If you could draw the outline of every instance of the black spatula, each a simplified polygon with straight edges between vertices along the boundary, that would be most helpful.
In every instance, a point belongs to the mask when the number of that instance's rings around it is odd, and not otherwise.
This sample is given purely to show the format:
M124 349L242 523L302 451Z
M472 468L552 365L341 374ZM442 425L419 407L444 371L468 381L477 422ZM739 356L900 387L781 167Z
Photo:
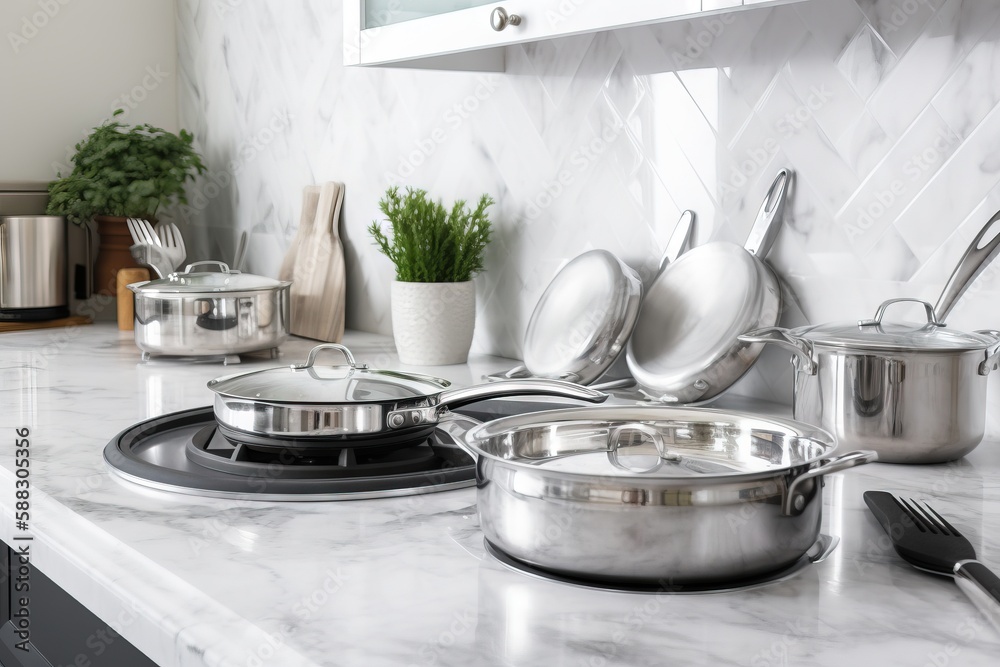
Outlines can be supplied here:
M892 541L897 554L917 568L937 574L953 576L960 587L1000 631L1000 578L976 559L975 550L970 541L928 505L912 500L905 500L883 491L866 491L863 499Z

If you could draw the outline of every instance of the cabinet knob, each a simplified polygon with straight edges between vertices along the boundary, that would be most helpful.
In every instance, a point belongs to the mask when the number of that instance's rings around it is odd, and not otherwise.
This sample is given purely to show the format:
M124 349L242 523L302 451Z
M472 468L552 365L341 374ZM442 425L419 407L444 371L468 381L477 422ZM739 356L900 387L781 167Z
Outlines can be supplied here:
M521 22L521 16L514 14L508 15L507 11L502 7L497 7L492 12L490 18L490 24L493 29L498 32L502 31L509 25L518 26Z

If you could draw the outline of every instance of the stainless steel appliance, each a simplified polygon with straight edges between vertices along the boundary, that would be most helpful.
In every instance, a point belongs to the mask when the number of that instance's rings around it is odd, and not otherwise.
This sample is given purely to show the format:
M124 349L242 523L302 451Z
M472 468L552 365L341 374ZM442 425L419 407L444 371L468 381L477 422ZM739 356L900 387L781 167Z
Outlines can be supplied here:
M42 291L63 292L64 298L59 300L68 312L85 312L85 301L91 296L92 266L92 249L96 247L96 240L89 227L64 223L62 240L65 249L59 271L62 276L61 287L53 280L44 280L40 283L48 286ZM43 182L8 182L0 182L0 219L23 218L27 217L48 218L46 211L48 200L47 185ZM29 282L40 284L37 280L25 280L26 276L1 258L3 271L11 270L20 286L15 290L15 284L9 284L8 289L19 293ZM15 319L29 319L31 307L3 305L0 310L10 310ZM40 298L36 296L19 297L17 303L40 303L54 300ZM38 265L29 254L26 263L31 276L38 276ZM22 223L18 223L19 232L25 231ZM44 318L62 316L44 314ZM54 223L43 223L43 227ZM19 244L29 237L23 237ZM9 252L14 253L13 246ZM46 248L44 244L38 248Z
M21 215L17 216L0 216L0 320L45 320L65 317L69 315L66 278L66 219L60 216Z

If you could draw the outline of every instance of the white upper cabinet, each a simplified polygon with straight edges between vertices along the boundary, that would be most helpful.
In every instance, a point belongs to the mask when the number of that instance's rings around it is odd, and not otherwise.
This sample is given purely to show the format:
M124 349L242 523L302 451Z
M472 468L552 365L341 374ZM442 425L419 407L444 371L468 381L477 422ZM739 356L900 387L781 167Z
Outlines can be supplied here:
M733 11L744 7L783 4L802 0L629 0L622 2L607 0L503 0L488 2L481 0L344 0L344 61L346 65L378 65L503 70L503 46L555 37L675 20L703 14Z

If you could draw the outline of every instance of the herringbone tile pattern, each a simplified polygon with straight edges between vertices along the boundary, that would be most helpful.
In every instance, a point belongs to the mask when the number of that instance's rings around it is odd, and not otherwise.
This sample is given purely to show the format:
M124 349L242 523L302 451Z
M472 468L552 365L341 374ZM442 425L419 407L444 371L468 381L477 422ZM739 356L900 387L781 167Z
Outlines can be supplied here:
M363 228L378 216L377 199L390 182L423 187L446 199L494 194L497 234L478 284L479 316L475 349L518 357L523 332L536 300L560 264L589 248L608 248L642 271L652 269L680 211L691 207L700 215L696 242L724 239L742 243L768 184L779 166L791 166L799 175L792 213L769 260L799 296L802 308L790 310L785 323L859 318L887 298L904 295L935 299L965 245L1000 204L1000 3L983 0L815 0L774 8L510 47L505 74L342 68L340 4L322 0L294 3L180 1L182 124L194 132L214 172L232 176L218 194L188 212L207 252L225 252L242 229L254 229L250 269L273 274L297 222L301 186L333 178L348 184L343 224L349 274L348 326L388 332L390 265L372 247ZM964 328L996 327L997 271L988 271L952 317L953 325ZM773 354L745 385L749 392L788 398L788 374L783 355Z

